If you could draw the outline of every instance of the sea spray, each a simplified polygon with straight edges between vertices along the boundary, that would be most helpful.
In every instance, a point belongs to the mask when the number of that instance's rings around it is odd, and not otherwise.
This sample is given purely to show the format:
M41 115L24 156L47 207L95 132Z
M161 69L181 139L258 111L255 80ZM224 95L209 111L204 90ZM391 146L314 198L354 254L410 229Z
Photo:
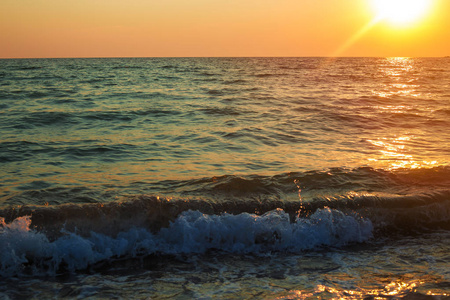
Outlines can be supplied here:
M448 296L450 239L449 94L450 60L439 58L308 58L171 58L35 59L1 60L0 119L0 215L2 219L0 243L0 298L168 298L301 298L308 295L312 298L444 298Z
M21 217L8 224L1 220L0 249L2 256L0 263L0 275L5 276L19 275L25 272L33 272L37 274L56 274L60 272L81 270L105 260L122 257L132 257L156 254L162 255L175 254L204 253L211 250L238 254L249 253L257 255L279 252L297 253L322 247L339 247L353 243L359 243L369 240L372 236L373 225L369 220L352 215L346 215L337 210L326 208L318 210L308 218L301 218L292 223L288 214L281 209L270 211L262 215L243 213L236 215L226 213L219 215L211 215L189 210L182 213L167 227L154 234L143 228L132 228L113 236L92 232L86 237L73 232L62 231L62 236L51 242L43 233L30 229L30 216Z

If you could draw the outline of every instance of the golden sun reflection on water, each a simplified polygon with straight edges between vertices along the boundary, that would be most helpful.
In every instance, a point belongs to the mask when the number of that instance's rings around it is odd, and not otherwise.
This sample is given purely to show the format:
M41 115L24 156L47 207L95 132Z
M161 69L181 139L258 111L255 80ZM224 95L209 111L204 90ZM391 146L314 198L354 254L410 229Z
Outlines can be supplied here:
M386 78L388 82L386 84L382 89L372 91L373 95L385 98L396 96L411 97L416 98L421 96L421 93L417 92L417 90L420 86L414 83L417 79L417 70L415 70L414 59L409 58L394 57L396 58L387 58L386 63L380 66L380 75Z
M394 116L409 118L414 115L420 115L423 111L423 107L417 108L417 101L426 96L420 89L421 85L417 83L420 79L416 61L412 58L398 57L386 58L385 63L381 64L379 68L379 74L384 78L385 84L372 91L373 95L387 100L385 102L371 107L384 114L391 114L393 122L397 119ZM372 148L377 150L377 155L368 158L369 161L388 169L414 168L431 167L435 166L439 163L434 160L423 160L423 156L417 159L418 154L414 146L421 139L415 135L421 132L420 124L413 124L410 130L406 131L402 130L398 131L398 128L389 128L377 139L367 139L366 141L371 144Z
M333 296L329 299L359 299L368 298L376 300L379 299L384 299L416 292L417 288L418 288L425 283L417 279L408 282L398 281L391 282L383 287L379 288L367 289L363 288L356 290L342 290L332 287L324 285L318 285L312 292L306 292L299 290L290 291L289 295L276 298L277 299L311 299L324 297L324 299L328 299L328 297ZM426 295L434 295L433 291L428 291ZM444 294L443 296L448 296Z
M414 158L413 155L408 152L407 144L414 136L401 136L396 138L391 139L387 138L381 138L377 140L366 140L375 147L376 147L381 155L377 158L369 158L368 160L373 162L384 161L388 161L389 165L388 169L392 170L406 168L413 169L427 167L431 167L437 165L438 161L420 161Z

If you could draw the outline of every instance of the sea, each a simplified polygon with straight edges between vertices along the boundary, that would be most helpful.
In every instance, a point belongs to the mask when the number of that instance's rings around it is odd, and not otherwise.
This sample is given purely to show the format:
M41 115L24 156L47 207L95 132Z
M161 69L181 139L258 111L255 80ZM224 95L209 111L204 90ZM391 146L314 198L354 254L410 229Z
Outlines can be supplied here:
M450 299L450 58L358 58L112 58L0 59L0 299Z

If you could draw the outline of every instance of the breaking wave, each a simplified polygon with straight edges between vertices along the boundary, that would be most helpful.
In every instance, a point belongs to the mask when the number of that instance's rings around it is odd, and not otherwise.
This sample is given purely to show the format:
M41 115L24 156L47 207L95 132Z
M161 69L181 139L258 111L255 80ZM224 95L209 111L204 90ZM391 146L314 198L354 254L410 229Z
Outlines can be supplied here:
M450 229L450 190L427 194L388 198L369 196L327 198L307 202L257 201L213 202L209 201L166 198L142 195L124 202L96 203L78 205L72 204L49 206L33 206L11 207L0 211L0 250L2 254L0 262L0 274L5 277L26 274L56 274L86 269L108 260L156 255L201 254L213 251L229 253L263 255L279 252L300 253L305 251L346 246L358 243L369 242L374 238L411 234L426 230Z
M217 250L232 253L244 253L263 254L279 251L298 252L325 246L339 247L351 243L367 241L372 235L372 223L368 220L357 216L347 215L337 210L326 208L318 210L308 218L298 218L292 223L288 214L280 209L271 211L259 216L255 214L243 213L236 215L226 213L219 215L210 215L190 210L183 212L167 226L156 232L140 227L132 227L115 235L109 235L92 231L87 236L75 230L70 232L64 228L59 232L59 236L51 239L44 232L32 229L31 216L20 217L7 224L4 219L0 219L0 250L2 254L0 262L0 276L11 276L30 273L35 274L55 274L67 271L81 270L106 260L122 257L132 257L156 254L204 253L211 250Z

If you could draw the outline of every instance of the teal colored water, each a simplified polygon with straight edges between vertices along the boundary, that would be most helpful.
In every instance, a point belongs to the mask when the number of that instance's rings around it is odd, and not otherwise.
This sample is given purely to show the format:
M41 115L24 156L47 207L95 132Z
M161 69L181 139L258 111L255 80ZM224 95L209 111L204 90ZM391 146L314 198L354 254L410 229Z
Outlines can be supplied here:
M199 58L175 59L77 59L1 60L1 122L2 204L17 204L8 197L22 191L73 187L120 191L140 181L143 185L164 180L180 180L227 175L277 175L289 172L327 170L331 168L356 168L364 166L386 169L444 166L449 164L449 61L445 59L396 59L372 58L327 60L322 58L238 58L232 59Z
M4 282L1 297L116 297L241 298L375 298L436 296L439 300L449 296L450 164L450 59L444 58L121 58L113 59L36 59L0 60L0 276ZM27 286L29 292L21 291L19 286Z

